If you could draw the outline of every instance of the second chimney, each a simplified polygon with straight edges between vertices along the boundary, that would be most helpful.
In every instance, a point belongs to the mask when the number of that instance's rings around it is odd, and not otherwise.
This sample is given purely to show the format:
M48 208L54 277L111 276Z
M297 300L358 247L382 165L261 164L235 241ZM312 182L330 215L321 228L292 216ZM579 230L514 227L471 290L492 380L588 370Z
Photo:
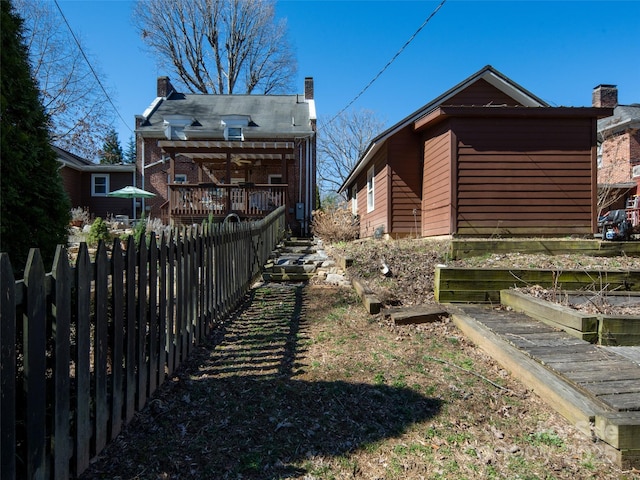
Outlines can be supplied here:
M592 107L604 107L615 108L618 104L618 93L617 86L613 85L601 84L594 88L592 95Z
M313 77L307 77L305 78L304 87L304 96L305 100L313 100L314 98L314 84Z

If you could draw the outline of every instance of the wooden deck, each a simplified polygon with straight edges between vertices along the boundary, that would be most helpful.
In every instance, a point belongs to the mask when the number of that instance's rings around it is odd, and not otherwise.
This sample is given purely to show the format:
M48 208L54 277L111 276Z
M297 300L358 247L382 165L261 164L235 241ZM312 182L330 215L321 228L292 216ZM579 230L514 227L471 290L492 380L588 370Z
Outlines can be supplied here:
M628 347L618 355L615 347L602 347L574 337L521 313L501 310L475 305L458 305L452 308L452 317L457 326L473 341L509 370L517 378L531 388L554 408L583 432L590 435L595 426L595 435L609 446L611 454L622 468L640 468L640 347Z

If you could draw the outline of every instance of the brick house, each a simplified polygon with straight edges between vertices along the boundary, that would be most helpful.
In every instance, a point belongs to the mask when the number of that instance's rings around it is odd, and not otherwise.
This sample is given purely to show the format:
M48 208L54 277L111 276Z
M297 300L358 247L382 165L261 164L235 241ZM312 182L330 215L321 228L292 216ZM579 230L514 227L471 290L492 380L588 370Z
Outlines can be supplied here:
M316 162L316 120L313 78L306 77L303 94L283 95L224 95L184 94L176 91L167 77L158 77L156 97L144 113L136 117L136 134L138 186L157 195L142 202L147 215L174 225L198 223L207 218L221 220L232 214L244 219L262 218L279 206L285 206L288 226L297 235L309 235L311 214L315 206Z
M618 105L618 90L616 85L601 84L594 88L592 95L592 102L594 107L604 107L613 108L613 115L598 120L598 174L599 202L601 210L607 210L625 207L628 199L637 194L640 181L640 104Z
M63 186L69 197L72 208L80 208L87 209L92 216L106 218L110 216L122 215L133 218L135 202L129 199L107 197L108 193L126 186L135 184L136 174L136 164L97 164L56 146L51 146L58 156L59 170L63 182Z

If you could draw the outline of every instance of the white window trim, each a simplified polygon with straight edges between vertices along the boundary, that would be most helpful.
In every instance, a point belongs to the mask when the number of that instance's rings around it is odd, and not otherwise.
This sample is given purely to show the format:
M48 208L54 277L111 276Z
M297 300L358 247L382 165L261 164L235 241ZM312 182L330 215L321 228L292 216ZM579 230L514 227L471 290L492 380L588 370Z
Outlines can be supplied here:
M225 140L238 141L244 141L244 134L242 126L230 125L225 126L224 135ZM231 136L231 130L239 130L239 135L235 134Z
M246 115L224 115L221 121L221 124L224 128L224 136L225 140L230 141L244 141L244 127L248 126L250 121L250 117ZM240 135L230 135L229 129L240 129Z
M367 183L366 187L367 191L367 213L372 212L375 208L375 170L373 166L367 171Z
M91 174L91 197L105 197L110 191L110 174ZM103 192L96 192L96 179L105 179L104 185L105 191Z
M174 182L172 183L187 183L187 175L185 174L175 174L174 177Z
M358 215L358 211L357 192L357 185L352 186L351 197L351 205L352 213L354 216Z
M268 183L271 184L275 184L273 181L274 178L278 178L280 179L280 183L278 184L282 184L283 182L283 178L281 174L269 174L268 177Z

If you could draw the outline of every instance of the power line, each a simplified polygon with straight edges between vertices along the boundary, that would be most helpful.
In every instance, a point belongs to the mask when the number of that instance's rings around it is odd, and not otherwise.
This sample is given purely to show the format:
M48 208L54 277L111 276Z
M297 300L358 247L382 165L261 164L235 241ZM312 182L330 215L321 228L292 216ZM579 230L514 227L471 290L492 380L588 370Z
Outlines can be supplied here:
M440 4L435 8L415 32L396 53L389 61L373 78L352 100L333 117L324 125L331 124L335 119L352 105L359 97L363 95L384 72L397 58L416 37L420 32L443 6L447 0L442 0Z
M53 0L68 29L76 44L87 64L97 82L104 94L106 98L113 108L115 112L126 127L131 133L134 133L113 102L110 96L107 92L100 79L84 51L79 41L71 27L60 6L58 3L58 0Z

